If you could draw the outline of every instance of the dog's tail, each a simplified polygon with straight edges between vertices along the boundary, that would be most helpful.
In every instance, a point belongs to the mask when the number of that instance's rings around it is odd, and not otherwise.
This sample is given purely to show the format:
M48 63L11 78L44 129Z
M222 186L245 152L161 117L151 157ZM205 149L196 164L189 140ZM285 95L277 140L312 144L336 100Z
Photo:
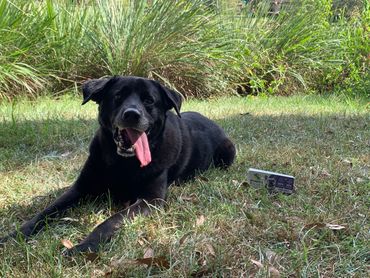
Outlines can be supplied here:
M236 154L236 149L233 143L227 138L225 138L220 145L216 148L213 159L215 167L226 168L228 167L234 162Z

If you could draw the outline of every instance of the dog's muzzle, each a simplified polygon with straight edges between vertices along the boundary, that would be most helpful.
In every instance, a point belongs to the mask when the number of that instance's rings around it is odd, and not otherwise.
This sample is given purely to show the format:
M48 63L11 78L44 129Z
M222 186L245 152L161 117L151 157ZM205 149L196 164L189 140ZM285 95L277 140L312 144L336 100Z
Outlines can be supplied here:
M116 127L113 136L115 142L117 146L117 153L122 156L125 157L130 157L135 156L134 148L135 148L129 137L126 129Z
M117 146L117 153L124 157L129 157L136 156L140 162L142 167L148 165L151 161L151 153L148 140L147 135L144 131L137 130L132 128L122 128L116 127L113 136L115 142Z

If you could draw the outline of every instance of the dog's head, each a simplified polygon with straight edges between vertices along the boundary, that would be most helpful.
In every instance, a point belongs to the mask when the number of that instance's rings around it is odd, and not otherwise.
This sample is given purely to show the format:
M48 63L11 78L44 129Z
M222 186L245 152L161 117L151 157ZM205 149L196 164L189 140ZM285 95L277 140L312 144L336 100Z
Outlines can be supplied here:
M117 153L124 157L130 157L135 156L141 161L141 166L145 166L151 162L151 156L149 146L149 141L155 139L162 131L166 116L167 111L174 108L179 118L182 99L181 95L174 91L167 88L156 81L138 77L128 77L116 76L106 78L90 80L84 83L82 88L83 94L83 105L90 100L92 100L99 104L99 123L105 129L111 131L113 139L117 146Z

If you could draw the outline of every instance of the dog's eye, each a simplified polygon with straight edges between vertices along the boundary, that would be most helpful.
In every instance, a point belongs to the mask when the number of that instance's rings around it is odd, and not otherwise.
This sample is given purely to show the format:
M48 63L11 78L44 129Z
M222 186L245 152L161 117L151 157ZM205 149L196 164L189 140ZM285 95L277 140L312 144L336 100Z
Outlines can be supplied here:
M120 101L122 99L122 95L121 94L117 94L114 96L114 100L116 101Z
M149 97L148 97L144 99L143 102L145 105L152 105L154 103L154 99L153 99Z

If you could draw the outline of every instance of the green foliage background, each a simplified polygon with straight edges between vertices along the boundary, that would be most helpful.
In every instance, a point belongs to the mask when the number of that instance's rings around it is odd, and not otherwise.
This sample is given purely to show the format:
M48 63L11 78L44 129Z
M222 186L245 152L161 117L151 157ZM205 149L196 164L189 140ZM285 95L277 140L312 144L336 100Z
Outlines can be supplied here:
M358 94L368 96L370 89L369 65L370 45L369 27L370 17L370 0L354 1L319 0L294 1L284 4L278 16L269 13L271 1L256 1L252 4L245 5L238 1L189 1L183 0L173 1L87 0L83 1L63 0L26 1L22 0L0 0L0 98L9 99L19 95L36 96L42 94L60 94L78 85L86 79L118 74L143 76L161 80L185 94L199 97L236 92L243 94L293 94L297 92L327 92L340 91L349 95Z

